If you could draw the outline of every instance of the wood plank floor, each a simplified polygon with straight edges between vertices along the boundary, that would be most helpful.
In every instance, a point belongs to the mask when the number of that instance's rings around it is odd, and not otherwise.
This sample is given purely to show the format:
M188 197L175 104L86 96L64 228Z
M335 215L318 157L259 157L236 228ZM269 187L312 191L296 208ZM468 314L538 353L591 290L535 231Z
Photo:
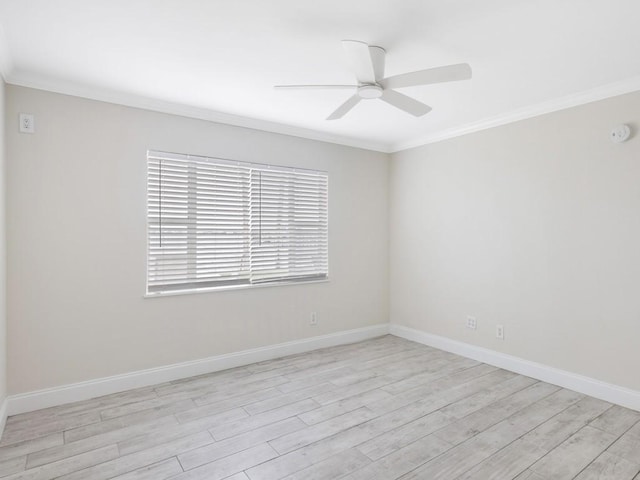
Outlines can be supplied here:
M203 479L210 480L419 479L514 480L589 479L640 480L640 413L474 361L391 336L387 336L355 344L330 348L30 413L9 418L0 445L0 477L7 479L122 480Z

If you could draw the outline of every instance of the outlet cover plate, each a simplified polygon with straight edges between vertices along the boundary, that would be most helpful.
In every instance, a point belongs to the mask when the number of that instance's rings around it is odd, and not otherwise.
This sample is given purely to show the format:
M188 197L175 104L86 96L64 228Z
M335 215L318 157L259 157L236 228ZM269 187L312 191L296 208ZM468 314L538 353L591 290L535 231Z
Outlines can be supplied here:
M20 133L24 133L31 134L35 133L35 124L34 115L30 114L25 114L21 113L19 116L19 129Z
M477 322L475 317L469 316L468 315L466 324L467 328L476 330L475 329L477 328Z

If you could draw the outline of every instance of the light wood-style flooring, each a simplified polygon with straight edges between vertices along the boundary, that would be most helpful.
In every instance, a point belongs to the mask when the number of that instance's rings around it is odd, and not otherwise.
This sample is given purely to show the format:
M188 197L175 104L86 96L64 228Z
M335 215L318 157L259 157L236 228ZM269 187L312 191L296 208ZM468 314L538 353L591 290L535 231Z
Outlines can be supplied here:
M355 344L330 348L21 415L9 418L0 445L0 477L7 479L122 480L215 480L340 479L511 480L595 479L640 480L640 413L542 382L392 336L387 336Z

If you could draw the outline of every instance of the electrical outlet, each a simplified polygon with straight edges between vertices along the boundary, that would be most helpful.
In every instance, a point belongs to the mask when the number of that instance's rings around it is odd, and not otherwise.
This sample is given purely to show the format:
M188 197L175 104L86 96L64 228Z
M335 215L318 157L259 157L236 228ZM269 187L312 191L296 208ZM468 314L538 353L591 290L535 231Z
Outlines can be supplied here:
M496 325L496 338L503 340L504 340L504 326L502 325Z
M466 324L467 328L476 330L477 326L476 318L468 315Z
M34 115L30 114L23 114L21 113L19 117L20 122L19 127L19 132L24 133L33 134L35 131L35 124Z
M310 321L310 325L313 326L317 325L318 321L317 317L317 313L316 312L312 312L311 314Z

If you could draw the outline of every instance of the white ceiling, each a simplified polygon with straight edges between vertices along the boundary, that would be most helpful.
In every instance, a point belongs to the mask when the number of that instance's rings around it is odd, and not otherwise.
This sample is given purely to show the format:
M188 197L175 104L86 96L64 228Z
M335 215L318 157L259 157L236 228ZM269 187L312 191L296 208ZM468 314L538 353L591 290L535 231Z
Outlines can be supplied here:
M215 119L388 151L392 151L442 137L626 91L640 89L640 27L640 2L633 0L327 0L319 2L297 0L0 0L0 24L4 32L0 64L7 82L132 104L163 105L152 101L171 102L175 110ZM358 39L387 49L387 76L446 64L466 62L473 66L473 80L440 85L406 88L401 91L434 107L432 112L421 118L413 118L380 101L363 101L342 120L328 121L324 118L352 93L345 91L275 91L272 85L286 83L353 83L353 79L341 50L341 39ZM248 118L227 117L218 113Z

